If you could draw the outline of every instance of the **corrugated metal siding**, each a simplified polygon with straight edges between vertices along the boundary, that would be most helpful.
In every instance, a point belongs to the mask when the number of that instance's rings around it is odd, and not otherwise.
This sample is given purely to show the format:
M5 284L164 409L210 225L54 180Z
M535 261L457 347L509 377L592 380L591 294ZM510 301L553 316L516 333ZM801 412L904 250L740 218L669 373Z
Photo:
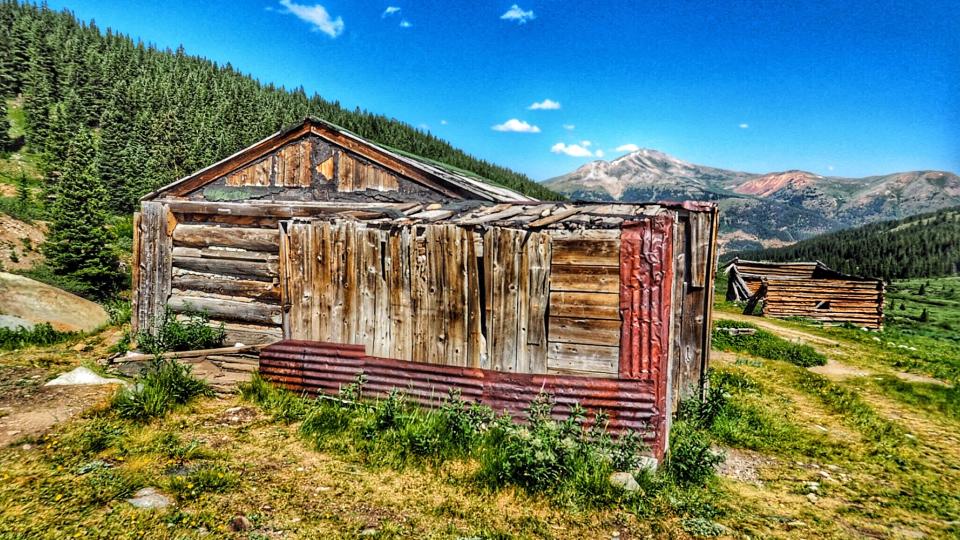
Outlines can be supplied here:
M362 346L306 341L286 340L261 349L260 372L266 379L292 391L314 395L318 393L335 394L342 387L352 383L361 370L368 380L363 389L367 395L385 397L393 388L403 391L410 400L424 406L435 406L443 400L451 389L458 389L465 400L486 404L498 412L505 412L522 421L528 406L541 391L551 394L558 405L553 414L561 420L575 402L592 412L602 410L610 416L609 428L614 434L629 430L640 431L659 459L663 453L663 418L655 404L657 398L654 384L647 381L571 376L509 373L473 368L432 364L367 356Z

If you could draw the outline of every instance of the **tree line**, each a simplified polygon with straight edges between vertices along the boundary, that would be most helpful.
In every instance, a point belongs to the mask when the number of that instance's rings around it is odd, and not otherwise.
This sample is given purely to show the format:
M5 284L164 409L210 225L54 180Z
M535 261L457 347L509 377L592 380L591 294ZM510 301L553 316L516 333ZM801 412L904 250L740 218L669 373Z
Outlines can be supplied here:
M109 257L102 253L109 234L103 231L108 214L124 215L136 210L140 196L211 164L307 116L320 117L372 141L462 169L539 199L555 200L561 197L524 175L469 155L435 136L400 121L359 109L349 110L314 93L265 84L232 68L178 50L162 50L111 30L78 20L71 12L10 0L0 0L0 152L23 148L36 157L48 200L52 200L50 233L45 251L52 270L88 284L91 294L103 296L116 289L120 280ZM17 99L25 115L24 140L12 141L8 133L7 99Z
M94 24L79 21L72 13L10 0L0 2L0 92L6 97L22 94L27 120L26 144L42 154L45 173L55 172L65 160L70 140L81 130L94 130L97 173L110 192L108 209L116 213L133 211L140 196L214 162L310 115L325 119L370 140L463 169L540 199L555 199L559 196L522 174L469 155L433 135L396 120L359 109L349 110L316 94L308 95L303 88L289 89L263 83L234 69L230 64L220 65L200 57L187 55L182 48L163 50Z
M955 275L960 273L960 206L898 220L882 222L822 235L780 248L747 251L729 254L726 258L738 257L749 260L765 260L781 262L820 260L831 268L850 274L880 278L887 280Z

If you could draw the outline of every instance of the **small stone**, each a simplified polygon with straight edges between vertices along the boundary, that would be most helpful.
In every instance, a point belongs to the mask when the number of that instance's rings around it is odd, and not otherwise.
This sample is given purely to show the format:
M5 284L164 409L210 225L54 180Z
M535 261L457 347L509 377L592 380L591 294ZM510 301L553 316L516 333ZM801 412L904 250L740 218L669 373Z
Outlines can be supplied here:
M787 526L793 528L802 528L806 526L806 523L800 520L795 520L787 523Z
M132 498L126 500L135 507L143 509L160 509L168 507L173 503L172 499L155 488L151 487L147 487L137 491Z
M610 475L609 480L611 484L624 490L630 492L638 491L640 488L633 475L627 472L615 472Z
M21 447L22 450L27 451L31 450L34 447L30 444L23 444Z
M243 406L236 406L238 407L233 407L226 409L225 414L231 415L239 412L243 410Z
M655 471L658 467L659 464L657 459L651 456L641 456L638 463L638 470L644 470Z
M826 471L821 470L818 474L819 474L819 476L825 479L831 479L831 475Z
M808 495L807 493L807 498L811 504L816 504L819 499L817 495L813 493L809 493Z
M806 490L810 493L814 493L818 492L820 487L820 483L818 482L808 482L805 484Z
M840 470L841 469L837 466L832 464L828 464L827 466L826 464L827 469L828 469L835 472Z
M372 527L368 527L360 531L359 536L365 537L366 536L372 536L377 534L378 533L378 529Z
M252 522L245 516L236 516L230 520L229 526L232 531L237 532L247 531L253 528Z
M86 348L86 344L81 342L72 347L72 350L76 352L81 352L85 350Z
M11 431L7 431L7 436L13 437L14 436L18 435L20 432L20 430L9 430Z

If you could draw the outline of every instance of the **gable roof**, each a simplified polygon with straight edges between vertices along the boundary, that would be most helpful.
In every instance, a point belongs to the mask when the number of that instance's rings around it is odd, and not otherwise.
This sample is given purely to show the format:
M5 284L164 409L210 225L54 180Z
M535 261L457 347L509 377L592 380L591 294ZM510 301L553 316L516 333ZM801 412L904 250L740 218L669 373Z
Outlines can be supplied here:
M724 271L728 273L732 271L745 278L764 279L827 279L857 281L879 281L873 278L846 274L832 269L819 260L808 262L786 262L752 261L736 258L728 263Z
M374 143L332 123L313 117L307 117L302 123L282 130L220 161L143 196L142 201L151 200L166 195L183 196L235 170L242 168L285 145L306 135L315 135L327 141L357 153L372 161L412 181L454 198L498 202L534 202L538 200L473 174L432 160Z

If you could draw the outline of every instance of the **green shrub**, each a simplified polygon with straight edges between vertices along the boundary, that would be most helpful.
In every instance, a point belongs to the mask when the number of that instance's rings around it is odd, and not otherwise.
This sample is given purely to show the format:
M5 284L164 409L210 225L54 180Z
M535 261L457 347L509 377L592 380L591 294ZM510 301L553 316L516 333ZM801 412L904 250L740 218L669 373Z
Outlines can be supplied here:
M665 469L679 485L701 485L715 474L715 467L724 459L722 455L711 450L710 443L705 434L694 425L683 421L678 421L673 424L671 431L670 449L665 463Z
M209 317L202 313L194 313L186 315L182 321L168 308L154 323L154 331L142 331L137 334L137 342L140 349L150 354L157 354L170 351L180 351L195 350L219 347L223 345L225 338L225 331L222 322L218 327L209 326Z
M144 421L161 416L173 408L186 403L195 397L212 395L212 391L206 383L192 376L191 367L176 360L156 357L148 370L138 378L134 387L121 389L114 397L112 405L120 417L133 420Z
M725 351L741 352L768 359L787 361L801 367L807 367L825 364L827 359L824 355L818 352L809 345L790 342L748 323L726 320L719 320L715 322L712 340L714 349ZM745 334L731 335L721 330L723 328L754 328L756 333L749 335Z
M42 323L35 325L32 329L28 329L21 326L16 329L0 328L0 349L5 350L13 350L33 345L44 346L59 343L76 337L80 334L73 332L61 332L56 330L48 323Z
M116 298L104 304L104 307L109 316L109 323L114 326L120 326L130 322L132 313L132 303L128 300Z

